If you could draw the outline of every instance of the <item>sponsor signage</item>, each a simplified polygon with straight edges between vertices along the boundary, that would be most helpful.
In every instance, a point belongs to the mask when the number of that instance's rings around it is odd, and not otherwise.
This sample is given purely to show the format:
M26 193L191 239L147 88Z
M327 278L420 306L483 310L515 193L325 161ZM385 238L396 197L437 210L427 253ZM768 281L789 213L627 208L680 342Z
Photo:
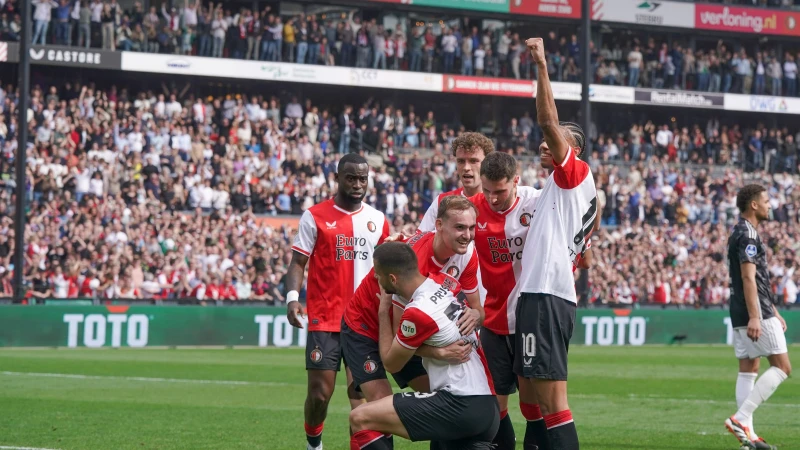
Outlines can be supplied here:
M33 64L53 65L57 66L80 67L87 67L105 69L112 69L119 70L121 67L121 52L96 49L88 49L77 47L53 46L43 46L37 45L30 48L30 59Z
M581 17L581 0L510 0L509 12L513 14L522 14L540 16L577 19Z
M786 114L800 114L800 98L775 97L771 96L744 95L738 94L725 94L724 98L725 110L740 111L762 112Z
M695 7L693 3L666 1L629 0L592 0L592 19L598 21L615 22L656 26L687 28L694 28L695 22Z
M353 68L255 61L235 60L227 59L222 62L217 58L140 53L136 52L122 52L121 70L243 79L256 79L289 82L301 82L322 84L441 92L442 88L442 75L434 74L360 68Z
M285 308L241 306L230 307L170 306L54 306L48 305L38 306L0 305L0 347L84 347L95 348L173 346L242 346L274 347L306 346L307 328L297 329L288 324ZM579 345L620 346L624 345L669 344L676 335L686 335L685 344L732 344L733 331L728 312L720 310L663 310L659 309L621 310L579 309L572 342ZM791 310L781 312L788 325L786 336L788 343L800 342L800 312ZM401 331L408 337L416 333L416 324L404 323Z
M509 12L509 0L403 0L397 3L410 4L418 6L428 6L444 8L451 8L469 10L506 13Z
M800 12L787 11L772 9L764 9L705 4L694 4L695 10L695 27L699 29L742 33L784 35L789 36L800 36Z
M589 93L590 101L594 102L624 104L633 104L635 99L635 89L631 87L614 86L591 84L589 88ZM580 95L578 95L578 99L580 99Z
M640 104L701 108L712 109L720 109L724 108L724 95L716 93L698 92L671 90L645 89L635 89L635 103Z
M518 80L478 77L456 76L447 75L443 77L443 92L486 95L493 95L534 98L536 94L537 85L535 81L527 80Z

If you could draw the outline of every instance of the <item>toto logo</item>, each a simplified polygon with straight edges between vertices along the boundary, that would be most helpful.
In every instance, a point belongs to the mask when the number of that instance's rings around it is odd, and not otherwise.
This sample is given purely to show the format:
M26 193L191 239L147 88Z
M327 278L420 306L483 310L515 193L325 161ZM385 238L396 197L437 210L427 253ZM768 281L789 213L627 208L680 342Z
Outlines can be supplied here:
M352 83L356 84L360 84L364 82L375 82L378 78L378 70L364 69L352 69L350 72L350 79Z
M191 63L187 60L183 59L171 59L166 63L169 68L178 69L187 69L191 67Z

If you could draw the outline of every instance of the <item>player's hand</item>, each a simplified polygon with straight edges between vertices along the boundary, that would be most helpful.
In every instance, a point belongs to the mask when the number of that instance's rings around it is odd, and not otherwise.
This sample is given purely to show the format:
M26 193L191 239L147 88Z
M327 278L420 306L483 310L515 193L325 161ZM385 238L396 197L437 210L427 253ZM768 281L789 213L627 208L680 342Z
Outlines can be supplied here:
M530 51L533 61L537 63L545 61L545 56L543 42L543 38L531 38L526 40L526 45Z
M397 233L395 234L390 236L385 239L384 242L394 242L396 241L403 242L408 238L402 233Z
M435 359L443 361L453 365L465 363L469 361L472 349L472 345L460 339L459 340L445 347L439 348L436 349L436 355Z
M306 318L306 310L299 301L290 301L287 306L287 316L289 323L293 326L297 328L304 328L303 324L299 317Z
M459 330L462 336L466 336L472 333L479 325L480 318L480 314L476 309L467 308L461 316L458 321Z
M379 304L379 314L387 314L391 311L392 307L392 295L386 293L382 287L381 287L378 295L380 303Z
M782 327L783 332L785 333L787 329L787 325L785 320L781 315L777 315L776 313L776 316L780 322Z
M751 318L748 323L747 330L747 335L752 341L757 342L761 334L761 323L760 319L756 318Z

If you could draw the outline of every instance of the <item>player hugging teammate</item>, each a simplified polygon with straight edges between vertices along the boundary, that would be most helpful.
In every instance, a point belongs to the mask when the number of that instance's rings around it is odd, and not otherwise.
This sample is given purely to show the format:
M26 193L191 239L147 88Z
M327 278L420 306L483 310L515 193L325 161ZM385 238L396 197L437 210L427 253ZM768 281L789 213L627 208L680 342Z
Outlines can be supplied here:
M309 273L309 320L315 325L312 305L325 304L330 312L325 336L309 336L307 355L309 374L309 398L306 403L306 431L309 449L322 449L319 436L324 415L317 406L327 406L339 360L343 357L348 368L349 393L351 398L351 449L390 449L393 434L415 441L431 440L431 449L514 449L516 438L507 412L509 395L520 389L520 407L527 421L524 450L578 450L577 434L566 400L567 352L574 324L576 300L573 273L577 267L585 268L591 263L590 238L596 220L596 192L589 166L578 158L585 148L585 137L577 125L559 123L548 78L541 38L526 41L539 68L537 115L546 138L540 147L542 166L552 171L542 191L520 185L515 157L495 152L491 140L478 133L464 133L452 143L462 188L438 196L424 217L417 234L404 242L385 242L369 252L368 265L357 263L357 274L336 299L310 287L318 275L328 282L330 275ZM315 245L307 236L339 223L309 218L302 224L295 248L300 276L289 277L289 288L300 289L304 264ZM352 200L351 207L339 212L352 215L363 198L362 187L354 189L361 195L356 206L352 186L346 194L339 193ZM387 371L401 387L411 386L417 392L392 395ZM326 357L330 359L329 375L312 377L312 369ZM288 307L293 325L304 311L296 301ZM368 403L359 405L359 394L365 395ZM360 159L354 171L363 172ZM558 208L536 207L545 203Z

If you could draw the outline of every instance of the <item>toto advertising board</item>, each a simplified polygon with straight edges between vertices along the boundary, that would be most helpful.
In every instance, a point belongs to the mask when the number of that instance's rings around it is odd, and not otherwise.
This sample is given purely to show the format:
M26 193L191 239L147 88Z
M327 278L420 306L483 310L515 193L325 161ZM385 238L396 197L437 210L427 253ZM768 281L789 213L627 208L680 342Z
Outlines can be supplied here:
M127 347L186 346L238 346L277 347L304 346L307 338L306 330L293 328L287 320L285 308L267 307L130 306L0 306L0 347ZM710 344L731 344L733 333L727 311L717 310L636 310L582 309L578 311L572 343L579 345L626 345L665 344L673 342L676 336L683 336L685 343ZM787 338L789 342L800 342L800 311L786 311L782 314L788 324Z

